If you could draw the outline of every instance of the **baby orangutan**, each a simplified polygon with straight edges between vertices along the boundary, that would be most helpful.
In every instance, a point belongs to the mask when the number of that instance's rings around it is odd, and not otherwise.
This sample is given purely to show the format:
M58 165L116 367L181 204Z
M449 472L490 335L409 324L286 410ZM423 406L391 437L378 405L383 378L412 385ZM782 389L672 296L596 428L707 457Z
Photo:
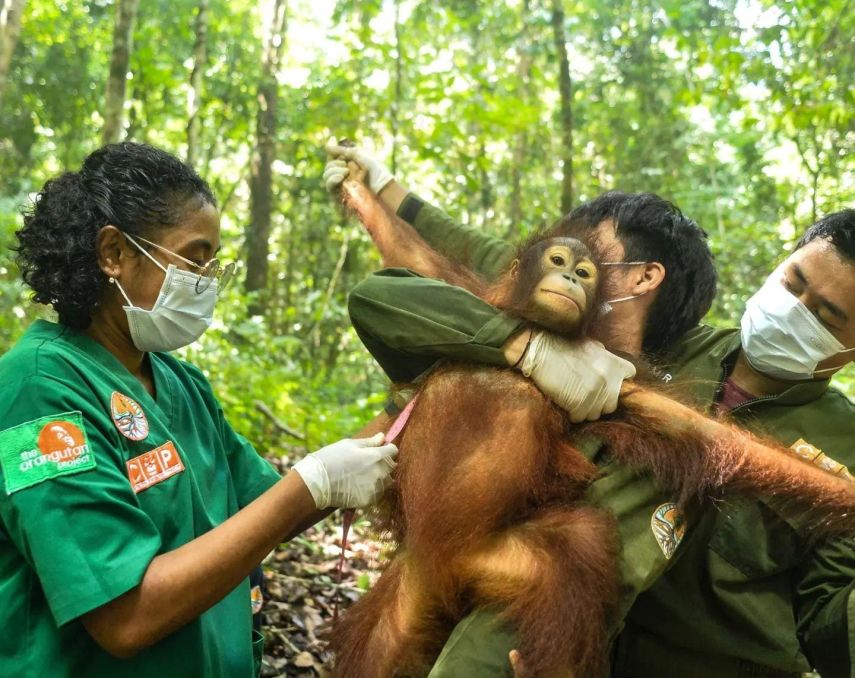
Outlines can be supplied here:
M678 494L681 505L723 492L752 497L773 496L813 518L821 533L854 533L855 485L801 461L775 444L763 442L734 427L714 421L648 388L626 385L618 412L592 424L575 425L528 380L512 370L470 365L448 365L435 370L421 385L400 441L395 485L389 490L384 519L398 548L376 585L344 615L333 640L337 675L358 678L426 675L453 626L475 607L491 607L516 629L527 672L539 676L597 676L605 671L608 615L618 598L616 527L612 516L584 503L583 496L598 470L574 445L582 435L601 438L614 459L652 476L662 488ZM347 181L344 188L346 198L391 261L461 286L532 324L572 339L587 336L592 324L609 320L600 313L599 290L604 284L594 256L582 241L564 237L531 240L496 284L489 284L462 267L452 265L432 249L407 225L395 220L360 183Z

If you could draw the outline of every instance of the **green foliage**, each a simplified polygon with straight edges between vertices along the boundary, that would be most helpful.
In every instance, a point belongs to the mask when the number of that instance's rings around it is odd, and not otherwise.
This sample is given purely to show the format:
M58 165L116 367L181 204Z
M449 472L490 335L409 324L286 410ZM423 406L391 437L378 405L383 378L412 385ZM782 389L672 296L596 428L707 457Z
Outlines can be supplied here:
M320 184L325 141L334 134L372 143L405 182L467 223L513 238L557 218L561 175L557 67L550 24L551 4L541 0L502 2L394 0L294 0L290 5L281 75L269 286L264 317L247 316L251 298L236 284L220 302L218 327L184 354L206 370L236 428L262 447L298 452L353 433L383 405L384 380L348 325L346 291L379 264L370 243L340 212ZM573 90L575 190L579 201L609 189L650 190L672 199L709 232L720 273L720 292L710 319L722 325L736 322L747 298L817 214L842 208L855 200L854 16L844 0L726 1L568 0L564 3ZM99 142L114 12L111 0L62 1L29 0L0 115L0 350L10 346L40 310L27 303L11 251L20 207L50 176L75 167ZM198 170L211 182L222 209L224 258L242 258L249 215L248 184L263 47L262 4L245 0L210 0L207 61L204 71ZM153 0L139 4L128 87L127 136L185 155L189 83L193 55L195 0ZM260 401L305 442L281 433L254 403ZM838 379L854 395L855 376Z

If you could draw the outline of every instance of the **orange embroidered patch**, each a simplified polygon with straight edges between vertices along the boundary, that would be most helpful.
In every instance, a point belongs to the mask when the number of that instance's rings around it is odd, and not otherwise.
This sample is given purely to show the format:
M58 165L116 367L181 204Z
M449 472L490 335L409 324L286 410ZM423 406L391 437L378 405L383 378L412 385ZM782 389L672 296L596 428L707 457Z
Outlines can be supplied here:
M111 397L111 413L112 419L120 433L131 440L140 441L146 438L149 432L149 425L146 417L140 405L133 399L115 390Z
M127 461L128 476L134 492L138 493L154 485L159 483L184 470L183 464L174 445L170 440L161 446Z
M78 458L82 453L87 451L85 436L77 426L69 421L59 420L45 424L38 435L37 444L42 455L49 456L56 461L68 462Z

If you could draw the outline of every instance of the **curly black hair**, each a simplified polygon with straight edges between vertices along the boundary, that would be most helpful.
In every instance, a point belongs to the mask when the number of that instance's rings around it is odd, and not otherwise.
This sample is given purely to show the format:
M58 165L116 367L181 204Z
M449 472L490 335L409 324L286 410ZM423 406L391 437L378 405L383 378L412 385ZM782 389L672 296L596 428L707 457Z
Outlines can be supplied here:
M107 278L98 265L96 250L96 237L102 227L111 224L132 235L149 236L157 229L179 225L188 211L199 209L206 204L217 205L208 184L189 166L167 152L145 144L125 142L107 145L95 151L85 159L79 172L68 172L46 182L31 205L23 211L23 227L15 233L19 243L15 249L24 282L34 291L33 301L52 306L58 314L60 323L78 330L86 329L101 299Z
M624 245L625 261L660 262L667 273L646 320L642 347L648 357L655 358L663 355L686 332L696 326L712 305L717 287L717 274L705 231L693 220L687 217L672 203L652 193L647 192L633 193L610 191L579 206L556 223L549 231L558 234L571 234L595 228L606 219L615 222L616 236Z
M826 215L820 219L807 230L797 243L796 250L817 239L826 239L831 241L841 255L851 262L855 262L855 209L850 208Z

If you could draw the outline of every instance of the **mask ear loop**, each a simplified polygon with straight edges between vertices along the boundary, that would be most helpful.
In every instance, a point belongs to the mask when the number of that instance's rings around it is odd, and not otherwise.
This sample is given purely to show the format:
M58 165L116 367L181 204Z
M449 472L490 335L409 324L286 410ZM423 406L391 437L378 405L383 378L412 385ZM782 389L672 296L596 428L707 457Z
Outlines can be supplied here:
M814 370L814 376L818 373L834 371L838 370L842 368L842 367L825 368L818 370ZM846 353L850 352L855 351L855 347L851 348L842 350L844 351L840 351L835 355L839 355L842 353Z
M129 307L134 308L134 305L129 298L116 278L110 276L109 281L110 284L115 284L126 301Z
M602 313L607 314L613 310L611 304L635 299L647 293L646 291L636 295L632 295L605 301L601 305L600 309ZM598 266L619 266L642 265L650 263L646 261L630 261L628 262L599 262Z

